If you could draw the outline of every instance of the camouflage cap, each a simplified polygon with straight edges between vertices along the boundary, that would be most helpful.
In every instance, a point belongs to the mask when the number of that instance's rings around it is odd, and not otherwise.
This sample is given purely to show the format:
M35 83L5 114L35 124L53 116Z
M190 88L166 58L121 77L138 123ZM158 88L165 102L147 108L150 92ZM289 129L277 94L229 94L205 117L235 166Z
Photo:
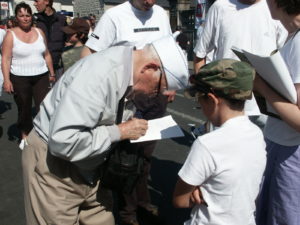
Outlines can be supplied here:
M231 59L223 59L216 61L212 62L202 67L199 73L190 77L190 83L193 85L189 88L188 88L186 93L190 96L194 97L198 93L213 93L220 97L231 99L242 100L251 99L253 86L253 81L255 74L255 70L247 63Z

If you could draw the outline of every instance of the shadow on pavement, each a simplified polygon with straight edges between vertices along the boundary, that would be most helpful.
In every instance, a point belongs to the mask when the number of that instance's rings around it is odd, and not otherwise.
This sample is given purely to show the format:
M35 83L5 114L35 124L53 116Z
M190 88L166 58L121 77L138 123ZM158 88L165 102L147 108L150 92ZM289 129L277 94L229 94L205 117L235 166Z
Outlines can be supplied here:
M5 118L2 114L9 110L11 110L11 103L9 102L5 102L7 101L0 100L0 120L6 119ZM1 123L0 128L0 138L2 137L3 133L3 128Z
M182 225L189 217L190 209L177 209L173 207L172 202L172 197L176 182L178 178L177 174L183 164L168 160L163 160L153 157L152 161L151 172L151 180L148 184L152 187L151 192L152 201L155 205L159 206L159 209L164 220L166 225Z
M190 133L183 129L182 130L184 134L184 136L182 137L171 138L171 140L175 142L180 145L184 145L190 147L195 140Z
M17 124L13 124L9 126L7 132L9 142L10 141L17 141L19 142L21 138L21 135L19 129L17 128Z
M12 109L11 105L12 103L11 102L7 102L2 100L0 100L0 113L1 115L7 111Z
M151 180L148 182L153 205L158 205L163 225L182 225L185 221L189 219L190 209L177 209L173 207L172 202L172 197L175 186L177 179L177 174L182 165L169 160L163 160L153 157L151 167ZM116 224L120 224L120 219L118 215L117 198L114 194L114 211L116 222ZM138 219L141 225L157 225L152 222L147 217L142 218L142 217L138 215Z

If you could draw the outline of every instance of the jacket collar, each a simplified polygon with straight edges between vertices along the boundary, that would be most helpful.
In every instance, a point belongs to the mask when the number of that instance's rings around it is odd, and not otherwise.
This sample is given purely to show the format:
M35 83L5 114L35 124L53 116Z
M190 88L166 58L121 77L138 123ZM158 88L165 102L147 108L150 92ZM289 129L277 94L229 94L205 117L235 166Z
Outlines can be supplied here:
M36 20L45 21L45 17L48 16L43 12L41 13L35 13L34 16ZM58 19L58 15L54 9L53 17L53 21L57 21Z

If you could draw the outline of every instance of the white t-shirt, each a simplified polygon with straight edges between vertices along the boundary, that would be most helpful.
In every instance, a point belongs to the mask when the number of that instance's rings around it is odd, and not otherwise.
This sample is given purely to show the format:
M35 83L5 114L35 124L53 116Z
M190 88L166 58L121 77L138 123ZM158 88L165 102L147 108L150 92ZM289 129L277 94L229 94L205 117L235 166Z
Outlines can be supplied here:
M100 51L114 45L124 42L130 42L139 49L143 48L145 44L150 43L166 35L170 35L172 34L169 22L169 19L164 9L157 5L155 5L148 11L142 11L135 8L127 1L127 2L107 10L100 20L95 29L87 41L86 46L96 51Z
M259 128L250 121L247 116L240 116L228 120L218 129L212 132L199 137L194 143L188 157L179 173L180 178L187 183L194 186L200 186L204 199L208 203L208 208L202 204L194 207L191 214L191 219L184 224L187 225L250 225L254 225L255 200L258 194L260 182L265 168L266 158L265 144L262 132Z
M194 50L197 57L204 58L209 51L214 50L213 60L228 58L238 59L236 55L231 51L232 45L237 47L259 55L269 55L274 50L282 46L287 36L287 32L286 31L279 21L273 20L271 16L265 0L262 0L255 4L251 5L246 5L241 3L237 0L217 0L211 7L208 13L204 29L200 37Z
M209 52L213 52L213 54L209 56L209 60L213 61L225 58L231 58L239 60L238 58L231 49L234 46L259 55L269 55L274 50L282 47L287 36L287 32L279 21L273 20L270 14L267 4L265 0L261 0L257 3L252 5L241 4L238 0L218 0L209 9L203 31L194 49L196 56L200 58L205 58ZM247 115L260 115L259 110L254 98L251 100L246 100L245 111Z
M272 141L279 144L286 146L291 146L300 145L300 133L298 132L283 121L272 117L269 117L266 124L264 132L266 137ZM300 83L300 31L295 36L288 41L280 51L281 54L286 63L294 84Z
M1 67L1 63L2 53L0 55L0 97L2 94L3 80L3 76ZM4 29L0 29L0 50L2 47L2 43L6 34L6 31Z

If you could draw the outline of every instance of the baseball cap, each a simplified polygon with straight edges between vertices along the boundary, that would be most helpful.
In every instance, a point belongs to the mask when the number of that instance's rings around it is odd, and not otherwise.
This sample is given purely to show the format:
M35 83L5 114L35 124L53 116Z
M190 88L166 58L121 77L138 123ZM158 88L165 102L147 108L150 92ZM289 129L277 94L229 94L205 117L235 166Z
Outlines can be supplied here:
M180 47L175 41L171 35L167 35L153 42L152 41L152 45L155 49L161 61L164 72L165 72L168 85L168 90L177 90L182 89L187 87L189 75L187 59Z
M79 18L74 18L71 24L62 28L63 32L67 34L73 34L79 32L88 33L90 28L88 23L87 23L85 19Z
M195 97L196 93L214 93L218 96L230 99L241 100L251 99L252 96L253 82L255 74L255 70L247 63L231 59L223 59L216 61L212 62L206 65L201 68L199 73L190 77L191 87L187 88L185 93L190 97Z

